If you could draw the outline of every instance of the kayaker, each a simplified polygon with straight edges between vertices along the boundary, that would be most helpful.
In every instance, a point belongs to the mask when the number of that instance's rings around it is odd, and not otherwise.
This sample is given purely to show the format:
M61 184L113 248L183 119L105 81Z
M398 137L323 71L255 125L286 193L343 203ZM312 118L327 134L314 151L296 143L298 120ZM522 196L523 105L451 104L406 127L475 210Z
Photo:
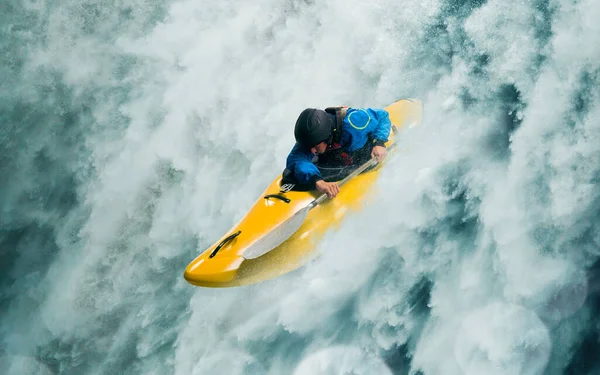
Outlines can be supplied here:
M379 162L383 160L387 153L385 146L392 126L387 112L383 109L338 107L329 107L324 110L312 108L308 108L301 112L296 122L294 132L296 143L287 158L286 168L283 174L283 183L289 184L299 190L311 190L315 189L323 193L327 193L330 198L335 197L339 192L339 187L336 182L352 171L352 167L357 167L368 161L370 157L376 157Z

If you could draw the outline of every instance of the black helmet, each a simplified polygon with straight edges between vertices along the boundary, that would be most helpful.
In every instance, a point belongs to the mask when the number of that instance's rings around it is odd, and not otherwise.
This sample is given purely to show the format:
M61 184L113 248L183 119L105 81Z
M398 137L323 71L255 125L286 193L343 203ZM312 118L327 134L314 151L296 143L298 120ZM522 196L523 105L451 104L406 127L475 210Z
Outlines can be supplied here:
M328 114L323 110L311 108L306 108L299 116L296 122L294 132L296 142L301 146L308 149L324 141L328 141L332 137L333 129L333 122Z

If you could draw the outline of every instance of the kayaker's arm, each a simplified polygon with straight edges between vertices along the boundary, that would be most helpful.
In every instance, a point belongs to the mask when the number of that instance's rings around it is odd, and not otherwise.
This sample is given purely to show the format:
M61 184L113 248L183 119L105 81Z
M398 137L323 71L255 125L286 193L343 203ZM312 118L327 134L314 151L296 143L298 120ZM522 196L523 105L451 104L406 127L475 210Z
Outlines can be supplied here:
M371 153L371 157L376 157L378 162L380 162L386 157L387 153L385 146L385 144L388 140L389 135L391 130L391 122L389 118L389 113L382 109L370 109L373 116L377 123L376 127L373 133L373 140L374 146Z
M348 151L352 152L366 146L366 141L372 142L371 147L378 146L384 147L388 139L391 129L391 123L388 112L383 109L371 108L351 108L347 111L350 112L344 120L344 126L341 143Z
M304 151L296 144L288 156L286 166L294 175L294 176L299 183L308 185L311 189L315 189L322 193L326 193L331 198L335 197L339 192L339 186L334 182L327 182L323 180L319 170L312 161L314 156L312 153Z
M286 165L287 169L291 171L298 183L308 185L314 189L316 182L323 179L318 168L316 166L312 161L314 155L309 151L303 150L297 143L287 157Z
M385 143L389 140L388 139L391 129L391 122L389 118L389 113L382 109L371 109L373 115L377 123L376 127L373 134L373 138L376 146L380 146L385 147Z

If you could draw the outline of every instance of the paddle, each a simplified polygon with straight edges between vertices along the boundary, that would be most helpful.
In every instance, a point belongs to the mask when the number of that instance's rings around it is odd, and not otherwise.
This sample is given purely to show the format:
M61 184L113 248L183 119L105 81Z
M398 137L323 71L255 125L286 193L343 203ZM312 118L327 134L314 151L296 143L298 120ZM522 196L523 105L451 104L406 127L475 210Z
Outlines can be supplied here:
M252 244L243 252L242 256L246 259L254 259L259 257L274 249L286 240L297 231L304 222L307 216L309 211L327 199L327 194L323 193L309 204L295 213L292 217L281 223L273 230ZM377 159L373 157L339 182L338 186L342 186L347 182L367 169L377 164ZM390 150L395 146L395 142L387 148Z

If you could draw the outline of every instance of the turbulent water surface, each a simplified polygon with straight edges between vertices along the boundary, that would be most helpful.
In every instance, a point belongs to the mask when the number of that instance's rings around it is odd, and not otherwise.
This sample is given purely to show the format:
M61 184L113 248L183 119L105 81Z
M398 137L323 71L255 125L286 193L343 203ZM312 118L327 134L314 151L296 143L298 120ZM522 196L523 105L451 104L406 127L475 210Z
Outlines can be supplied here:
M123 0L2 0L0 7L0 368L1 374L363 374L478 375L599 374L600 283L600 3L594 0L466 1L331 0L179 1ZM319 257L297 271L274 280L247 287L216 290L191 287L182 278L183 267L240 218L268 183L280 172L293 142L293 121L304 107L338 105L383 107L401 97L418 97L426 103L424 125L401 133L402 149L388 162L371 203L319 243Z

